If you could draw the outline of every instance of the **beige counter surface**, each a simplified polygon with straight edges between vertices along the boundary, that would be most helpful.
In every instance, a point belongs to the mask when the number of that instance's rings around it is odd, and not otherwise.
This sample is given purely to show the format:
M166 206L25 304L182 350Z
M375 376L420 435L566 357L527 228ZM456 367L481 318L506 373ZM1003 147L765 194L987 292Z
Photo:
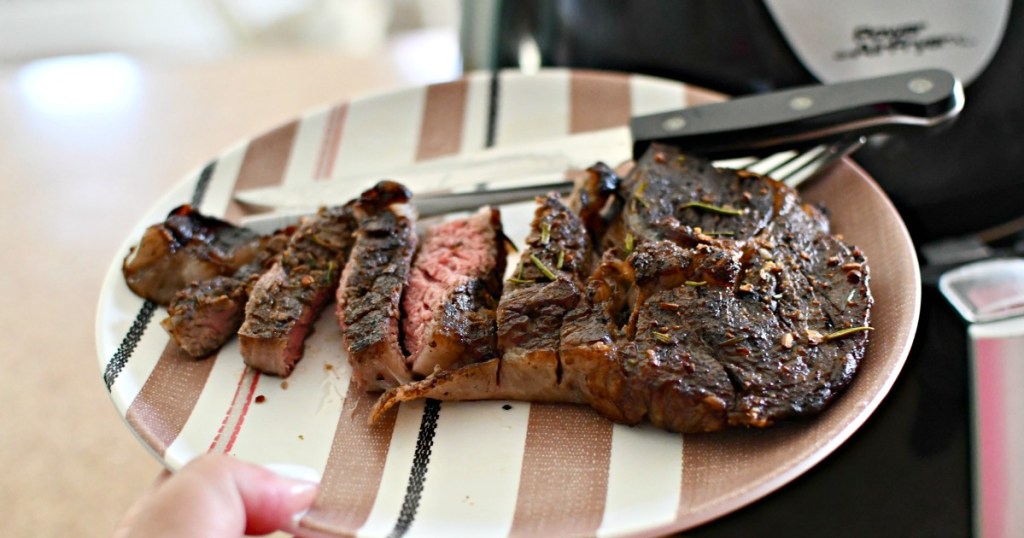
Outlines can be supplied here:
M109 399L98 367L94 337L95 310L102 280L127 232L153 202L182 177L228 145L278 124L309 108L407 82L388 58L341 56L323 53L261 53L233 59L184 62L98 55L0 67L0 247L4 262L0 319L5 334L4 375L0 377L0 392L7 403L0 424L0 502L6 515L0 519L0 536L107 536L128 505L152 480L162 467L127 430Z

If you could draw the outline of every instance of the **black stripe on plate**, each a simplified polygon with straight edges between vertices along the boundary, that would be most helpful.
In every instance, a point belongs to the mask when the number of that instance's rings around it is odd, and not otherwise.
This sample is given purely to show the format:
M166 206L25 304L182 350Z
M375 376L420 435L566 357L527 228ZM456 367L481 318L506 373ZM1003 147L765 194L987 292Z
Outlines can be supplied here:
M212 177L216 165L216 161L211 161L204 167L199 176L190 202L192 206L198 208L204 197L209 183Z
M127 334L106 366L103 376L107 390L110 391L113 384L128 361L152 318L157 306L153 301L146 300L143 304Z
M121 342L118 348L104 369L103 377L106 388L109 392L112 386L127 363L152 319L158 305L147 299L143 304L128 332ZM191 198L191 203L195 208L200 204L205 194L215 168L216 161L212 161L204 167L197 179Z
M414 520L420 501L430 460L432 446L442 402L427 398L419 430L412 469L400 513L395 525L387 538L399 538L407 532ZM491 147L495 145L496 130L498 117L498 101L500 81L500 71L494 70L491 72L486 146Z
M399 538L407 532L415 517L423 490L441 405L440 401L432 399L427 399L425 405L418 436L412 469L407 487L406 493L398 519L388 538Z
M496 132L498 120L498 101L500 94L500 70L492 70L490 76L490 85L489 98L488 121L486 133L486 147L493 147L496 142Z

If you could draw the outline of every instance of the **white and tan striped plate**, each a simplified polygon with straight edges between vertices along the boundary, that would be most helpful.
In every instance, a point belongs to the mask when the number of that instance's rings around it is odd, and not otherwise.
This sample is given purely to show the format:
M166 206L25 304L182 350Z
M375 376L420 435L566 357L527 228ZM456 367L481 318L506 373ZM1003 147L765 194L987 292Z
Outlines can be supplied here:
M820 417L765 430L688 436L672 435L652 428L615 425L580 407L513 402L407 403L383 423L368 427L365 419L374 397L355 390L332 314L323 315L306 345L305 357L286 381L246 369L233 342L207 361L184 358L158 326L165 312L133 295L122 282L120 256L113 261L101 294L96 327L99 363L115 406L142 443L173 470L205 451L227 452L250 462L309 469L323 478L320 496L301 524L313 534L329 536L475 536L657 535L692 527L757 500L806 471L845 441L880 403L900 371L915 332L920 302L918 260L901 219L879 187L851 162L845 162L805 189L806 198L829 205L835 229L867 252L876 302L869 352L850 388ZM513 73L471 75L460 81L372 96L323 108L228 149L162 199L126 237L121 256L149 225L162 220L172 207L191 201L205 212L237 221L248 215L230 196L235 189L323 179L394 166L437 156L624 124L629 116L718 99L714 94L673 82L621 74L552 70L529 76ZM503 208L505 226L513 239L523 239L532 208L522 204Z

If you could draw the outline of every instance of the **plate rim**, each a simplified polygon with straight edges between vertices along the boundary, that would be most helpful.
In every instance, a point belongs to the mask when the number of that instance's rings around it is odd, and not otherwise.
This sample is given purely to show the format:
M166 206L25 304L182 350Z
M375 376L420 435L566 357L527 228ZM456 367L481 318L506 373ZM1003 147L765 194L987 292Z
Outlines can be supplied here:
M847 167L859 176L897 219L900 225L899 238L908 248L909 259L913 267L913 285L911 323L906 337L901 343L894 366L885 377L881 387L863 409L847 424L823 445L814 451L814 457L801 459L798 463L771 477L756 487L744 489L724 503L715 504L687 514L677 513L675 520L669 524L647 528L630 535L653 536L689 529L722 517L759 500L782 488L827 458L853 435L876 412L878 407L889 393L902 371L915 339L919 322L922 299L920 265L905 223L889 197L873 178L850 158L844 158L839 166ZM105 370L111 358L103 346L105 340L102 333L106 327L102 326L104 299L121 278L120 266L124 256L137 241L137 235L151 223L149 217L170 205L189 189L205 165L195 168L179 180L143 213L142 217L129 232L114 256L100 289L100 299L96 308L95 332L97 356L101 372ZM326 112L329 107L362 99L372 99L427 87L451 84L457 80L433 84L390 88L333 102L310 108L288 120L225 147L215 154L214 160L237 147L290 122ZM108 388L110 396L124 424L147 450L168 469L175 470L181 467L173 465L166 455L162 458L157 452L129 422L126 415L130 402L120 401L114 391ZM655 81L681 85L688 90L701 88L689 83L630 73L559 68L541 71L595 72L607 75L628 77L637 76ZM460 81L474 74L466 73Z

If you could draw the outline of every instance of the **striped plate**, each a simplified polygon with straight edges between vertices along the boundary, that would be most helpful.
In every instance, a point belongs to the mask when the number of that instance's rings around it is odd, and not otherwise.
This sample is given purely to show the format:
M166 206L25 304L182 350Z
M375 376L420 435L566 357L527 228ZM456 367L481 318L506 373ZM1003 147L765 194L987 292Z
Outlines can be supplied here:
M158 325L164 311L132 295L120 275L121 258L149 224L161 221L170 209L189 200L207 213L238 221L248 216L230 197L235 189L316 180L376 170L453 153L625 124L629 116L718 99L714 94L673 82L624 74L552 70L529 76L517 73L475 74L458 81L382 94L324 108L229 148L163 198L129 234L107 275L98 307L97 344L100 367L116 407L141 442L168 467L175 470L205 451L225 452L256 463L307 467L322 476L321 494L301 524L313 534L329 536L484 536L657 535L692 527L761 498L807 470L847 439L879 404L900 371L915 332L920 302L918 263L904 225L885 195L865 173L848 161L805 189L806 199L828 203L835 229L863 248L871 263L876 304L870 349L851 387L819 418L768 429L689 436L672 435L652 428L616 426L583 407L515 402L405 403L383 423L370 428L365 419L375 397L355 391L333 315L322 316L296 370L286 381L245 368L235 342L228 345L214 358L194 362L178 351ZM521 243L532 210L528 204L502 208L507 231Z

